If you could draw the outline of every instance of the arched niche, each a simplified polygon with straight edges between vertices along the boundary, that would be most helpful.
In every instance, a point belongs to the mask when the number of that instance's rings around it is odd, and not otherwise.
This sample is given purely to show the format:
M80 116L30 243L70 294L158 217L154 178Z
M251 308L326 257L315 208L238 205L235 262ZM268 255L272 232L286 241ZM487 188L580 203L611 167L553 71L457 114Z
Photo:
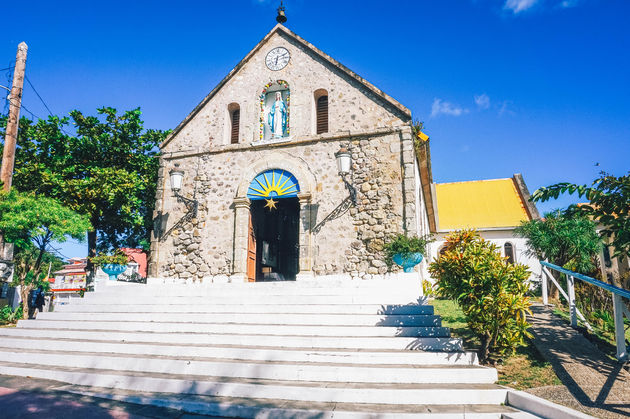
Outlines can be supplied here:
M291 98L289 84L284 80L276 80L268 83L264 86L259 97L260 111L259 123L260 123L259 141L285 141L290 138L291 130L290 120L291 110Z

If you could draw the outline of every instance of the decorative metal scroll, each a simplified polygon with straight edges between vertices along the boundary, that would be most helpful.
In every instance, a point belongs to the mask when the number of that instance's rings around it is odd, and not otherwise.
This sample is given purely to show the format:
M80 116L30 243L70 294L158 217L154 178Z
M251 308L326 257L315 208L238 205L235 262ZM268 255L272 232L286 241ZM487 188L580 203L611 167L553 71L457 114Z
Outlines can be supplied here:
M311 231L316 234L320 231L324 224L332 220L336 219L340 217L348 211L351 206L353 206L353 200L351 196L348 196L332 211L319 223Z
M187 198L181 195L177 194L177 202L184 203L187 209L187 213L170 228L170 229L160 236L159 241L163 241L173 231L178 228L184 225L185 223L190 221L197 216L198 208L199 204L197 200Z

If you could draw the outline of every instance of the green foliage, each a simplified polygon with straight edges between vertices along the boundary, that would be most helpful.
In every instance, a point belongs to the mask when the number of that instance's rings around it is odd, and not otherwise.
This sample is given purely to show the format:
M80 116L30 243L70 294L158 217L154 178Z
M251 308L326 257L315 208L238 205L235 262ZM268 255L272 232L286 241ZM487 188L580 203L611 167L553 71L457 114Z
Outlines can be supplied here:
M423 294L425 296L433 296L435 292L433 285L431 282L425 279L426 280L422 280L422 284Z
M393 263L392 259L395 254L402 254L404 258L412 253L421 253L422 255L426 255L426 245L434 240L431 235L427 235L419 237L414 236L412 237L408 237L403 234L398 234L389 240L383 247L386 257L385 261L390 267Z
M605 331L614 335L615 331L614 316L608 311L602 310L595 310L591 315L592 318L596 320L599 326Z
M14 310L9 306L7 305L0 309L0 324L12 324L16 323L19 319L23 318L23 309L21 305Z
M479 353L480 361L486 363L492 355L513 354L516 348L525 344L525 337L529 337L526 315L529 311L530 300L526 295L528 288L527 281L529 273L525 265L507 263L506 258L502 257L497 246L485 240L475 230L461 230L448 235L441 256L429 265L429 271L433 277L437 279L437 294L455 300L462 309L469 327L479 338L481 342Z
M21 247L16 247L14 257L14 266L15 268L13 285L30 284L35 288L42 285L45 291L49 291L50 285L46 277L50 266L50 273L60 270L64 263L59 257L47 251L42 254L39 272L36 277L36 272L35 268L40 251L35 245L31 244Z
M0 230L4 232L6 239L21 248L32 242L39 248L45 248L51 241L64 242L70 237L80 240L84 238L85 232L91 227L86 217L73 211L62 205L56 200L29 193L21 193L13 190L8 194L3 194L0 198Z
M8 194L4 193L0 195L0 229L4 234L5 240L15 244L15 260L14 285L20 285L22 302L26 302L28 294L33 287L48 283L41 283L46 272L43 272L44 262L51 262L55 259L46 252L51 242L64 242L70 237L80 240L84 240L86 231L92 228L86 216L79 214L62 205L56 200L28 193L20 193L14 189Z
M591 273L596 267L595 261L602 245L601 240L597 234L595 224L587 218L578 214L574 215L569 215L559 211L545 214L544 219L535 219L524 222L514 230L516 234L526 239L530 254L540 259L546 259L552 263L577 272Z
M111 254L100 254L94 257L90 258L91 261L94 266L101 267L108 264L126 265L128 262L128 256L118 249Z
M144 129L140 110L136 109L118 114L115 108L99 108L96 116L87 116L79 111L72 111L69 118L52 117L34 122L21 118L13 186L22 191L29 191L59 200L75 211L88 215L95 232L90 233L88 240L91 254L95 254L97 245L103 251L123 246L134 247L147 247L150 240L158 165L158 146L165 138L166 132ZM5 119L0 119L0 128L5 126ZM74 129L76 135L64 134Z
M601 171L600 177L594 180L591 186L571 184L565 182L538 189L532 195L532 202L545 201L558 198L562 193L576 194L589 200L587 205L571 206L566 210L567 214L579 214L589 217L602 226L601 235L609 239L615 250L613 256L626 255L630 254L630 172L624 176L616 177Z

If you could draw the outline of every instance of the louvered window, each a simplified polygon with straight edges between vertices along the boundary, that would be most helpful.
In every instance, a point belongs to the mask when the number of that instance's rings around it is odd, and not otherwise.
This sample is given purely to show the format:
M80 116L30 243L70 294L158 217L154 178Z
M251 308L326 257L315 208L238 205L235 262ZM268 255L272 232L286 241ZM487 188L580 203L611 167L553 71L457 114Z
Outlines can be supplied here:
M316 133L320 134L328 132L328 96L322 96L317 99L316 108Z
M235 109L231 114L231 143L234 144L238 144L239 142L239 136L240 114L240 109Z

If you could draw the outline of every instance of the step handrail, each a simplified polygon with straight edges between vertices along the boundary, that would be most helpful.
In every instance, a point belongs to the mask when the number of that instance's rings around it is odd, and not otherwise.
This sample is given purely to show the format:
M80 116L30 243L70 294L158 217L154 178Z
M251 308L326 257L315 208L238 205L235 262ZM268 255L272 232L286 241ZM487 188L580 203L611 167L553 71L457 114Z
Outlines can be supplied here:
M579 273L568 270L557 265L555 265L545 261L540 261L541 264L555 270L567 275L573 276L573 277L600 287L605 289L611 292L619 295L625 298L630 299L630 291L615 286Z
M630 321L630 312L623 302L622 298L630 299L630 291L615 286L583 274L566 269L546 261L540 261L544 272L546 267L557 271L565 275L567 279L568 295L562 292L569 303L571 318L571 326L576 329L578 315L587 326L590 326L586 321L577 308L575 302L574 280L578 279L604 289L612 293L615 330L615 337L617 353L616 354L617 359L622 362L630 359L630 353L625 341L624 314ZM542 275L543 304L547 305L547 275ZM549 275L551 279L556 285L562 291L555 279ZM548 271L543 273L548 275Z

